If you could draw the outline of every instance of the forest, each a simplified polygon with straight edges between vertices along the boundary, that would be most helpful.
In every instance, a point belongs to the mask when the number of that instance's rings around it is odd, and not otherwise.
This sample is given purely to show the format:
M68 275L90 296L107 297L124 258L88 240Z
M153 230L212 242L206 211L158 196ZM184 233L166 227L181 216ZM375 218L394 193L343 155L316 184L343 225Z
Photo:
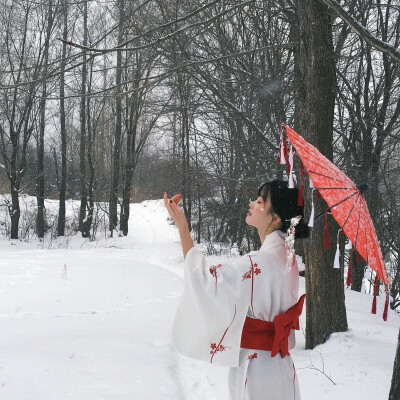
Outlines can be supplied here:
M367 182L372 189L365 195L391 283L390 289L378 281L378 292L390 291L390 309L400 311L400 50L400 6L397 1L365 0L213 0L194 2L181 0L0 0L0 194L9 194L1 200L7 216L0 222L1 235L20 241L78 234L94 242L101 231L111 236L128 236L129 204L147 199L160 199L165 191L182 194L184 211L194 240L208 243L209 254L218 252L215 242L237 249L242 254L259 246L258 234L247 226L243 218L260 182L273 178L288 179L286 167L277 162L281 123L291 126L330 159L356 183ZM306 257L307 300L317 297L322 300L307 316L307 346L311 348L326 341L331 333L345 331L347 327L343 288L350 259L344 238L339 243L342 253L340 271L332 270L338 227L330 216L330 251L323 248L323 234L316 234L297 252ZM351 290L360 291L367 267L366 262L354 256L352 261ZM23 213L20 204L23 195L35 196L37 204L30 226L22 225ZM392 384L391 399L400 398L400 353L398 348ZM69 199L80 200L80 207L73 221L66 220L66 203ZM46 198L60 201L56 219L46 214ZM311 190L304 190L306 215L310 214ZM301 168L296 160L294 170L297 186L301 180ZM369 274L369 292L373 293L376 276ZM323 219L315 222L314 233L323 231ZM324 200L317 200L316 213L324 210Z

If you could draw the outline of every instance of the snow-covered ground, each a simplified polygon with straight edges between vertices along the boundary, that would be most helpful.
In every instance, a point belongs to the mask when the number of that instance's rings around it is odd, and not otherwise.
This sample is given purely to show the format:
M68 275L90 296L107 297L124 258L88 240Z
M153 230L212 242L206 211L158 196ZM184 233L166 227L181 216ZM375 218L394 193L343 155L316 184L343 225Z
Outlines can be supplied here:
M169 332L182 288L183 260L176 228L167 222L167 214L161 201L146 201L140 204L132 204L128 237L101 240L90 242L77 236L67 239L27 243L0 238L0 399L5 400L145 400L201 400L227 400L227 369L213 366L185 358L175 353L169 343ZM297 370L303 400L370 399L387 400L400 322L398 316L391 312L387 322L383 322L378 302L378 315L370 315L372 296L346 290L347 315L350 328L348 332L334 334L328 342L312 350L304 350L304 335L302 331L297 332L297 347L291 351ZM300 290L304 293L304 279L300 278ZM305 309L302 316L302 328L305 329ZM48 202L46 207L55 206L56 202Z

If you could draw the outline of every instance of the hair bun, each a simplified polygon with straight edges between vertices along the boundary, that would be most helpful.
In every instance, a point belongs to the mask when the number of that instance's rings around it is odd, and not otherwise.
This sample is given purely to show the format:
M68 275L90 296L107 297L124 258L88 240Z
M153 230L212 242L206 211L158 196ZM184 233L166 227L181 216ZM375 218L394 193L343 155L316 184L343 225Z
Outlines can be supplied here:
M310 228L305 224L304 220L304 216L303 216L299 223L296 225L295 230L295 239L299 239L308 238L310 234Z
M295 239L300 239L309 237L310 231L309 227L304 221L304 210L303 206L299 206L298 203L299 190L296 188L288 188L288 181L278 180L264 182L259 188L257 196L262 196L265 202L269 193L270 197L272 211L279 216L282 222L280 229L281 231L286 233L290 227L291 223L291 219L297 216L303 216L295 228Z

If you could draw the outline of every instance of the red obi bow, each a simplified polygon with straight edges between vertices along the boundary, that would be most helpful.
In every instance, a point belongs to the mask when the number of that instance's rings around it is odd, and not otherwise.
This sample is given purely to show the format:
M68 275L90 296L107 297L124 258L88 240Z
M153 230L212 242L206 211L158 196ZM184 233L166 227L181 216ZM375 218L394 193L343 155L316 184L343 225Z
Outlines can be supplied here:
M288 343L288 338L292 329L299 330L299 318L301 314L305 297L304 293L295 305L282 314L275 316L274 322L263 321L247 317L246 318L242 333L241 344L241 348L271 351L271 357L275 357L280 351L282 359L289 354Z

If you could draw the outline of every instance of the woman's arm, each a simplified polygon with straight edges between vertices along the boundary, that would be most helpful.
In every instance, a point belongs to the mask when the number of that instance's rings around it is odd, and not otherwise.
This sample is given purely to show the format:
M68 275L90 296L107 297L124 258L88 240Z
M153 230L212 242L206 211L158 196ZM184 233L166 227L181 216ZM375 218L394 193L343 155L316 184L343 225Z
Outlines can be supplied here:
M186 227L178 228L180 236L183 254L184 258L186 258L186 255L191 248L194 247L194 244L188 228L188 225L184 226Z
M169 214L174 221L178 229L180 236L181 242L184 258L186 258L186 255L191 248L195 246L192 239L188 228L188 224L184 213L177 204L181 198L180 194L175 194L169 202L168 200L166 192L164 192L164 203L166 207Z

